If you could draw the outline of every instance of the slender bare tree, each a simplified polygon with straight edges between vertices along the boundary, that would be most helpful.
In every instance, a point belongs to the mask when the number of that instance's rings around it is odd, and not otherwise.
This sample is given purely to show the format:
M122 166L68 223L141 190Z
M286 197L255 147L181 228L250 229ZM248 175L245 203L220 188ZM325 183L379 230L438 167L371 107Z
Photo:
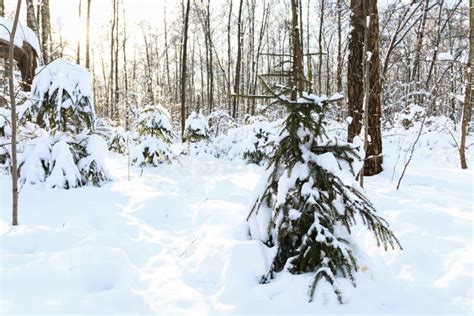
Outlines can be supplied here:
M186 111L186 89L187 53L188 31L189 20L190 4L190 0L187 1L185 12L184 23L184 32L182 51L182 56L181 79L181 135L184 140L185 121L186 119L185 115Z
M14 85L14 66L15 62L14 57L15 43L15 37L17 29L22 0L18 0L14 19L12 29L10 33L9 47L8 70L9 91L11 111L11 126L12 130L11 147L11 168L12 190L12 225L14 226L18 225L18 177L17 154L17 127L16 104L16 97Z
M461 168L466 169L468 167L465 154L466 140L472 113L472 108L474 104L474 99L472 81L472 67L474 60L474 0L470 0L469 15L470 26L469 39L469 54L468 59L466 80L465 95L463 106L462 115L461 137L459 150L460 154L460 158Z
M52 50L51 47L52 43L51 42L51 26L50 13L49 0L43 0L41 7L41 22L42 30L41 34L42 52L43 60L46 65L51 61L50 56Z
M90 22L91 4L91 0L87 0L86 17L86 56L85 65L87 69L90 69Z

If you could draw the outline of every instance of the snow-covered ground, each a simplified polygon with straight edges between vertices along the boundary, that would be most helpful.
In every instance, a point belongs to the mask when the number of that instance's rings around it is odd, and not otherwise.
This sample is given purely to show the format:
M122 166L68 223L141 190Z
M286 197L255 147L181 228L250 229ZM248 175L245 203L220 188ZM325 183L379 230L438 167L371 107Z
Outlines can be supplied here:
M366 191L381 214L389 221L405 250L385 252L376 247L371 235L361 228L355 231L353 240L358 244L362 268L357 276L358 286L342 288L346 304L339 305L317 292L315 302L307 303L307 291L311 275L280 274L273 282L263 285L257 283L270 261L272 251L257 241L249 240L246 219L255 188L264 171L261 167L223 160L186 158L176 165L145 169L141 177L139 168L132 169L132 180L127 182L126 158L110 153L107 163L115 181L101 188L89 187L69 190L49 189L38 186L22 188L20 195L20 227L10 227L10 178L0 175L1 196L0 307L1 312L93 312L222 313L226 312L253 313L371 313L473 313L474 256L473 235L473 171L458 169L457 154L447 135L423 137L399 191L395 188L402 166L404 152L414 136L392 133L384 136L385 172L365 180ZM473 154L471 137L469 156Z

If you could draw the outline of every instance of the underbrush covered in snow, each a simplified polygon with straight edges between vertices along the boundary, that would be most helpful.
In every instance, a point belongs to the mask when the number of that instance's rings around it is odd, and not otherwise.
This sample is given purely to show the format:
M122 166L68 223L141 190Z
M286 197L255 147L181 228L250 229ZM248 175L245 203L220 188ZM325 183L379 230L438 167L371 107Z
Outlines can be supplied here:
M213 154L218 158L233 160L242 160L250 163L261 164L267 161L271 157L274 150L273 143L278 132L279 126L282 122L278 120L271 122L267 121L264 117L255 117L248 124L235 128L229 129L228 134L216 137L213 142Z

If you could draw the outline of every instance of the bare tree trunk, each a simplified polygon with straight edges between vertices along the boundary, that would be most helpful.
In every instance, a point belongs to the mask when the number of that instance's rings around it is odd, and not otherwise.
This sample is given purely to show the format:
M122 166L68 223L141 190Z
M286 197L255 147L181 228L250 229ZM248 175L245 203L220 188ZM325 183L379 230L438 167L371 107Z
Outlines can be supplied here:
M115 43L114 60L115 64L114 69L115 72L114 77L114 90L115 94L114 99L115 115L114 119L118 121L120 117L119 115L118 106L120 100L119 77L118 79L119 67L119 12L120 0L116 0L115 15Z
M80 35L79 38L77 40L76 60L76 64L80 65L81 55ZM82 13L82 2L83 1L79 0L78 7L78 17L79 23L81 23Z
M465 154L466 140L472 113L472 109L474 102L473 97L474 97L472 89L472 67L474 59L474 0L470 0L470 10L469 14L470 18L469 46L469 53L466 77L466 88L462 114L461 132L460 149L459 147L461 168L465 169L468 168Z
M429 7L429 0L425 0L423 8L423 12L417 34L416 46L415 50L415 54L412 71L411 74L410 81L414 81L419 79L419 69L420 65L421 53L423 42L425 31L425 27L427 18L427 14L430 8Z
M168 32L167 25L166 0L164 3L164 30L165 50L165 64L166 70L167 90L167 95L169 92L171 87L169 86L171 85L170 78L169 58L169 53Z
M228 95L227 98L227 102L229 107L229 111L230 113L231 97L232 92L231 89L231 78L232 57L231 52L232 54L231 47L231 22L232 14L233 0L230 0L229 7L228 17L227 28L227 77L228 75L227 90Z
M242 24L242 14L243 0L240 0L238 17L237 26L238 24L237 37L237 51L236 68L235 75L234 90L235 96L233 100L232 116L234 119L237 117L237 113L239 105L240 80L240 75L242 59Z
M29 28L33 30L33 31L39 40L39 33L37 19L36 21L35 8L33 2L33 0L26 0L27 8L27 25Z
M128 83L127 60L127 56L126 52L127 46L127 27L125 15L125 7L124 5L122 6L123 12L123 40L122 44L123 62L123 66L124 88L124 97L126 104L126 116L125 125L127 132L130 128L130 103L128 97Z
M312 93L313 91L313 78L312 59L310 49L310 40L311 36L310 27L310 5L311 1L307 0L307 17L306 33L307 37L306 41L307 63L307 88L306 88L308 93Z
M3 17L5 16L5 13L4 0L0 0L0 16Z
M292 41L293 68L292 70L293 74L293 82L296 88L292 93L292 99L295 100L299 97L304 90L305 86L305 81L303 63L303 54L300 41L301 40L299 26L299 12L300 0L291 0L292 22L292 33L291 37Z
M208 57L209 62L208 71L209 84L208 93L209 111L210 113L213 109L214 95L214 82L213 61L212 40L211 36L210 17L210 0L208 0L206 10L206 29L205 33L207 38L208 47L207 45L209 58Z
M90 14L91 4L91 0L87 0L87 9L86 16L87 14L86 21L86 65L85 65L87 69L90 69Z
M22 0L18 0L12 29L10 35L9 49L8 72L9 89L11 110L11 126L12 130L11 149L11 156L12 160L11 163L12 185L12 225L14 226L18 225L18 178L17 155L17 128L16 105L14 85L14 62L15 64L14 55L14 41L17 29Z
M325 0L321 0L320 3L321 7L320 8L320 23L319 27L318 46L319 50L318 55L319 53L318 72L318 92L321 96L323 94L322 87L322 75L323 53L323 34L324 18Z
M49 0L42 0L41 10L42 40L41 39L42 47L42 53L44 64L48 64L51 60L50 59L51 49L50 51L51 45L51 30L50 13Z
M369 75L369 90L367 114L367 127L368 141L364 166L364 175L369 176L377 174L382 171L382 164L383 160L382 151L381 120L381 85L379 47L379 28L377 4L377 0L367 0L367 14L370 20L369 24L367 50L368 54L367 58Z
M343 68L342 59L342 6L341 1L343 0L337 0L337 34L338 38L337 45L337 63L336 78L337 92L341 93L342 91L342 66ZM343 104L340 102L338 102L339 106L339 107Z
M182 52L182 56L181 79L181 133L182 141L184 138L185 123L186 117L185 118L186 107L186 84L187 56L187 52L188 30L189 18L190 4L190 0L187 0L184 22L184 34Z
M360 134L362 127L363 103L363 51L364 31L366 23L362 5L362 0L350 0L350 7L351 11L350 20L350 25L351 29L349 41L348 72L347 76L348 84L347 88L348 92L347 98L348 104L348 115L351 119L351 120L348 126L348 142L352 142L354 137Z
M115 64L114 60L115 42L115 23L116 19L115 18L117 7L117 0L113 0L112 21L111 25L110 42L110 82L109 87L110 93L109 91L110 97L109 99L111 103L107 105L109 118L113 118L114 113L113 113L115 101L114 95L115 97L114 90L114 80L113 80L115 72L114 71Z

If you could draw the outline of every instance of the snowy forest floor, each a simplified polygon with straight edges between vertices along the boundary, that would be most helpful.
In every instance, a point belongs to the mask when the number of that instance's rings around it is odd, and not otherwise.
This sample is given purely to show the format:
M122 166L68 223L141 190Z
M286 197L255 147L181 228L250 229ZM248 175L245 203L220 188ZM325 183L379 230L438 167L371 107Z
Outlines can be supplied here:
M473 241L473 171L458 168L456 148L426 144L429 139L422 141L398 191L395 186L403 166L404 153L399 142L411 143L404 135L384 135L385 171L380 175L365 179L366 191L382 216L387 219L404 247L404 251L387 251L377 248L370 234L360 227L353 232L362 268L357 275L358 287L342 286L346 304L338 305L332 297L316 292L316 302L307 303L307 292L311 274L294 276L282 273L270 284L260 285L258 281L270 262L272 251L258 241L249 240L245 219L256 187L264 171L261 167L211 158L182 158L180 164L143 170L132 168L132 181L127 181L126 158L110 153L107 164L115 180L102 188L87 187L70 190L46 189L38 186L22 188L20 195L20 227L10 227L10 177L0 175L1 197L1 275L0 311L7 312L120 312L197 313L246 312L295 313L300 312L349 313L473 313L474 252ZM471 137L468 157L473 157Z

